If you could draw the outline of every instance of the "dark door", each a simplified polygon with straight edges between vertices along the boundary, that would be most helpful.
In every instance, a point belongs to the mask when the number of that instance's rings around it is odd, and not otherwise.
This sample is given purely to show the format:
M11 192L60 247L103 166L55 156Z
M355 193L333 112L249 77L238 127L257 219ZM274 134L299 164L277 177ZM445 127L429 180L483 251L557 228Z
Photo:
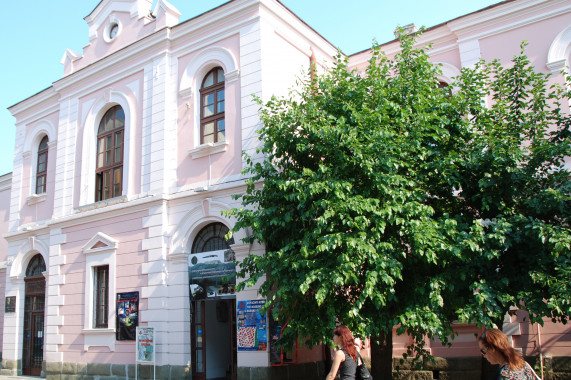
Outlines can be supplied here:
M25 292L26 290L25 300L23 342L23 375L40 376L42 368L44 340L44 321L45 287L45 280L42 275L41 277L33 277L25 279Z
M205 328L204 324L205 316L205 301L202 300L191 302L192 308L191 339L192 345L191 366L192 364L192 380L206 380L206 351Z
M231 376L231 380L237 380L237 335L236 312L236 299L231 299L230 302L231 307L229 308L230 316L231 324L232 322L231 331L230 342L232 350Z

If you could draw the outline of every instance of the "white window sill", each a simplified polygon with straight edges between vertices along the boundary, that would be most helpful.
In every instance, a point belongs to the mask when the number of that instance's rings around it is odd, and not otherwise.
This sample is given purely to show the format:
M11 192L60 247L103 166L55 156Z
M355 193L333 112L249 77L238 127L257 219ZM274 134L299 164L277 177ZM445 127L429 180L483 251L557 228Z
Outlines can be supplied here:
M192 159L196 159L202 157L218 153L226 151L229 144L228 140L223 142L213 143L202 144L195 148L188 151L188 154L192 156Z
M107 347L111 352L115 351L115 329L109 328L100 328L98 329L84 329L80 332L84 335L84 350L85 352L89 351L90 347Z
M95 329L82 329L81 333L85 335L114 335L115 333L115 329L107 328L99 328Z
M32 205L43 202L44 201L47 199L47 195L46 193L43 193L39 194L33 194L26 198L27 205Z
M123 196L120 196L93 203L80 206L75 209L78 213L88 211L105 207L125 202L127 202L128 199L126 195L121 195Z

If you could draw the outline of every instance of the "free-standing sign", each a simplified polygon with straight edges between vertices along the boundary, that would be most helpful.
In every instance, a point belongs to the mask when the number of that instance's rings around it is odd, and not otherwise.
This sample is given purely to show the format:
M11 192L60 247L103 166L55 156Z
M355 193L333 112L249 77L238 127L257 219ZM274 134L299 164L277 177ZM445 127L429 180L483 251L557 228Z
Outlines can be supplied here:
M155 363L155 347L154 332L154 328L150 327L136 327L136 358L137 362L150 363Z
M238 301L237 306L238 342L237 346L239 351L267 351L267 345L266 315L261 313L261 308L265 305L265 300L256 300Z
M117 317L116 330L116 340L136 340L136 328L138 325L138 314L139 292L129 292L127 293L118 293L117 296L116 313Z

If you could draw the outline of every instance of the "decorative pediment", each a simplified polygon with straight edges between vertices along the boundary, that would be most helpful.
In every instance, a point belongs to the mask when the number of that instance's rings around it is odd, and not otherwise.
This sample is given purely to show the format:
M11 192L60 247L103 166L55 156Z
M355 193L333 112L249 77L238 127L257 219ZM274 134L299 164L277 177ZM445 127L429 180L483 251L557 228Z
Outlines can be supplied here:
M85 244L82 248L84 254L96 253L109 250L113 250L117 249L118 244L117 240L116 240L101 232L99 232Z

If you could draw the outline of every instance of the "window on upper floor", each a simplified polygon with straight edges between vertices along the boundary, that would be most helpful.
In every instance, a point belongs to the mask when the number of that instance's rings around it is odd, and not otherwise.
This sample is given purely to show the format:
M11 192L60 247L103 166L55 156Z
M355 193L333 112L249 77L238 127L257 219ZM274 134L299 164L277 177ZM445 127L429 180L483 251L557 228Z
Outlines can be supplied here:
M36 174L36 183L35 194L41 194L46 192L47 169L48 157L48 137L44 136L40 143L38 147L37 161Z
M440 82L439 80L438 87L440 89L442 89L447 92L446 93L447 96L451 96L452 94L452 89L450 85L446 82L441 80Z
M200 144L216 143L225 141L225 93L224 72L222 68L216 67L208 72L203 81L200 91L200 106L201 110L200 119Z
M96 201L100 201L116 197L122 195L124 142L125 115L123 109L119 106L115 106L107 111L100 123L98 131L97 140L96 175Z

